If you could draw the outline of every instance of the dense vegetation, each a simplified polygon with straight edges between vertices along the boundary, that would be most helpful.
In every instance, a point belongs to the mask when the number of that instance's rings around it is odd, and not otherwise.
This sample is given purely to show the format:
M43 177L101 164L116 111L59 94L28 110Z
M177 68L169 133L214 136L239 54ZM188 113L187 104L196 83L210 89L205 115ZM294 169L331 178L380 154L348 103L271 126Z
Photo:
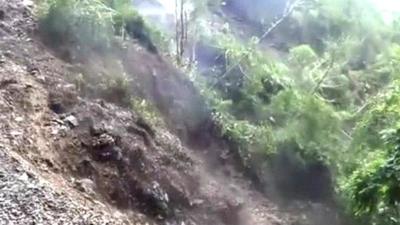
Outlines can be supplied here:
M49 43L55 46L68 44L76 47L81 52L94 49L99 50L107 50L118 40L125 39L131 37L136 39L151 52L156 52L157 49L154 43L158 43L159 47L164 47L164 40L162 34L156 29L151 28L146 22L131 5L131 1L127 0L43 0L38 13L40 17L40 25L42 33L49 39Z
M398 176L399 163L398 110L400 102L398 89L399 57L398 29L396 21L391 24L385 23L379 12L367 2L355 0L349 1L307 1L300 4L288 18L272 32L286 40L285 46L279 50L287 53L283 57L277 58L260 51L257 44L261 41L254 38L244 42L233 37L234 31L225 31L218 37L209 37L209 42L221 49L224 65L216 64L214 69L207 72L207 79L198 76L199 86L216 112L215 119L221 123L223 133L239 144L244 163L258 171L259 176L264 176L266 170L274 170L274 163L282 153L291 155L291 159L285 161L287 167L294 163L297 170L306 170L310 165L321 164L329 167L334 179L337 201L362 224L398 224L400 219L399 212L399 204L400 184Z
M189 41L201 39L209 46L216 46L221 60L215 61L207 70L199 72L193 64L188 74L213 110L214 119L221 129L222 134L236 144L244 165L254 171L262 182L269 182L268 171L274 171L276 163L284 155L297 170L306 170L310 168L329 168L335 191L335 200L361 224L400 224L400 91L399 82L400 64L399 21L386 23L379 12L365 0L309 0L300 2L271 33L284 41L284 45L274 50L280 52L280 57L270 56L258 46L275 40L269 36L246 39L236 37L235 27L225 24L221 30L199 25L201 16L208 17L207 6L201 0L197 6L202 9L195 10L189 24ZM77 42L80 47L107 48L117 39L127 35L140 40L150 51L157 52L155 42L159 47L163 41L160 33L151 28L130 5L129 0L46 0L40 14L43 26L55 43L62 42ZM262 20L259 25L268 30L269 26ZM278 185L282 178L276 178Z

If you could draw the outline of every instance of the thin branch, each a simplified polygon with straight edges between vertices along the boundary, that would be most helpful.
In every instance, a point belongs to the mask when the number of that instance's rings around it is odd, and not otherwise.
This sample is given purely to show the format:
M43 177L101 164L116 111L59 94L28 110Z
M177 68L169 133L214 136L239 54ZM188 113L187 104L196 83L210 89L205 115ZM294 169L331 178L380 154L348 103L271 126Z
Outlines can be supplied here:
M321 85L325 80L328 76L333 67L335 60L335 55L333 52L331 59L329 67L327 69L321 78L311 92L312 95L316 93L320 88Z
M370 102L365 103L363 106L362 106L355 112L354 112L353 116L355 116L359 114L370 105Z
M257 41L256 44L258 44L269 35L292 14L296 7L304 3L304 0L295 0L292 4L288 3L288 4L285 9L282 16L277 20L271 24L271 25ZM220 77L217 82L212 85L214 87L218 82L218 81L223 79L228 75L237 67L241 64L243 60L247 57L249 53L246 53L234 64L223 73Z
M238 67L240 71L243 75L245 77L248 79L250 79L250 78L243 69L241 65L239 63Z
M341 131L349 140L353 140L353 137L344 130L341 130Z
M321 88L330 89L335 89L340 88L345 86L343 85L327 85L321 84L320 88L321 86Z
M317 97L322 101L327 102L325 103L330 103L331 104L336 103L336 100L334 99L329 99L324 96L323 96L316 94L316 98Z
M302 0L295 0L291 5L288 1L288 5L287 5L283 14L278 20L271 24L271 26L267 30L260 38L257 44L259 43L265 38L274 30L283 22L290 16L297 6L298 6L305 2Z

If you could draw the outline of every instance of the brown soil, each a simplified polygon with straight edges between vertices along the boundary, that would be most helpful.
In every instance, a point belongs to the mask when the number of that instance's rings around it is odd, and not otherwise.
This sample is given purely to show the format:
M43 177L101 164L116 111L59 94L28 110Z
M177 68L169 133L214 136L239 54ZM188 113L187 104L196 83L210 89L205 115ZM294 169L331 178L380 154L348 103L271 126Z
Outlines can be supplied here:
M55 51L44 46L36 34L37 27L32 15L33 8L19 0L0 0L0 145L7 146L8 154L34 170L52 187L67 194L79 204L86 205L135 224L256 225L295 224L299 217L283 211L256 189L240 170L227 144L210 134L209 114L203 101L193 86L181 73L159 56L151 54L134 44L129 44L127 49L115 51L104 57L91 53L87 60L71 64L59 58ZM118 102L118 97L99 95L92 81L110 71L125 72L133 79L130 85L131 93L145 98L154 103L164 117L167 127L151 125L138 114ZM78 77L78 71L90 74L84 91L74 83ZM121 68L115 67L114 61L121 61Z

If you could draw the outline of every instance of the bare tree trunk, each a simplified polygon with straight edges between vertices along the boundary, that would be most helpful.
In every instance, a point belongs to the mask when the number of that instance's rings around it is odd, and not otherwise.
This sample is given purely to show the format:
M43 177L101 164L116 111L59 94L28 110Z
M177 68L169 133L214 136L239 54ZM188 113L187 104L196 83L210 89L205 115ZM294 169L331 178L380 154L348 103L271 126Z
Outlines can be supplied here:
M175 22L176 28L175 26L176 32L175 40L176 48L176 60L178 64L180 64L179 51L179 42L180 44L179 39L180 39L179 36L179 31L180 27L179 25L178 8L178 1L180 0L175 0Z
M180 36L180 53L179 51L180 60L182 60L183 55L184 41L185 31L184 14L184 0L181 0L180 13L180 21L181 25Z
M175 2L176 8L175 12L176 32L176 38L175 36L176 42L176 60L178 64L182 64L183 54L184 56L185 45L187 41L188 35L188 28L187 30L188 24L188 15L184 7L185 0L176 0Z

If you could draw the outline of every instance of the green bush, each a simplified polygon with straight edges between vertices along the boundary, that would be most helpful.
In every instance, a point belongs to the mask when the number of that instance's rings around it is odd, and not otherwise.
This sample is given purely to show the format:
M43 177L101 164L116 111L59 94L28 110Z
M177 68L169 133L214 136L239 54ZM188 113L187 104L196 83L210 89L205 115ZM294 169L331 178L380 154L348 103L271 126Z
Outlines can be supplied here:
M131 104L132 110L139 114L144 120L154 127L166 126L161 116L160 113L155 106L154 106L149 102L144 99L143 99L136 97L132 97L131 100Z
M289 56L289 61L293 66L300 67L304 67L312 65L317 59L317 55L311 47L307 45L300 45L290 49Z
M313 95L306 94L292 90L285 90L273 98L269 108L268 113L275 122L275 140L279 143L295 141L299 147L300 153L306 161L323 161L331 165L335 165L334 161L338 159L337 155L344 142L341 132L341 123L343 118L328 104Z
M40 9L40 28L43 34L49 43L55 46L66 45L76 46L79 50L94 49L106 49L110 47L116 36L130 37L138 40L144 47L153 52L157 52L157 48L153 42L153 40L161 47L165 48L166 44L164 37L161 33L146 22L133 7L131 1L125 0L43 0Z
M71 44L79 46L81 48L108 47L113 36L113 17L115 16L115 12L100 0L46 0L43 4L41 13L40 14L40 29L48 40L49 41L56 46L62 44Z
M341 162L344 166L340 180L340 191L344 193L345 201L349 206L349 210L361 220L369 224L398 224L400 218L399 211L400 200L399 196L400 172L400 128L399 124L400 116L400 90L397 82L389 89L371 101L369 109L358 123L353 136L354 138L346 155L354 158Z
M131 93L129 89L130 85L129 83L130 81L126 74L111 74L109 75L104 75L102 78L101 87L102 87L101 91L104 98L112 102L125 106L129 106L131 95Z

